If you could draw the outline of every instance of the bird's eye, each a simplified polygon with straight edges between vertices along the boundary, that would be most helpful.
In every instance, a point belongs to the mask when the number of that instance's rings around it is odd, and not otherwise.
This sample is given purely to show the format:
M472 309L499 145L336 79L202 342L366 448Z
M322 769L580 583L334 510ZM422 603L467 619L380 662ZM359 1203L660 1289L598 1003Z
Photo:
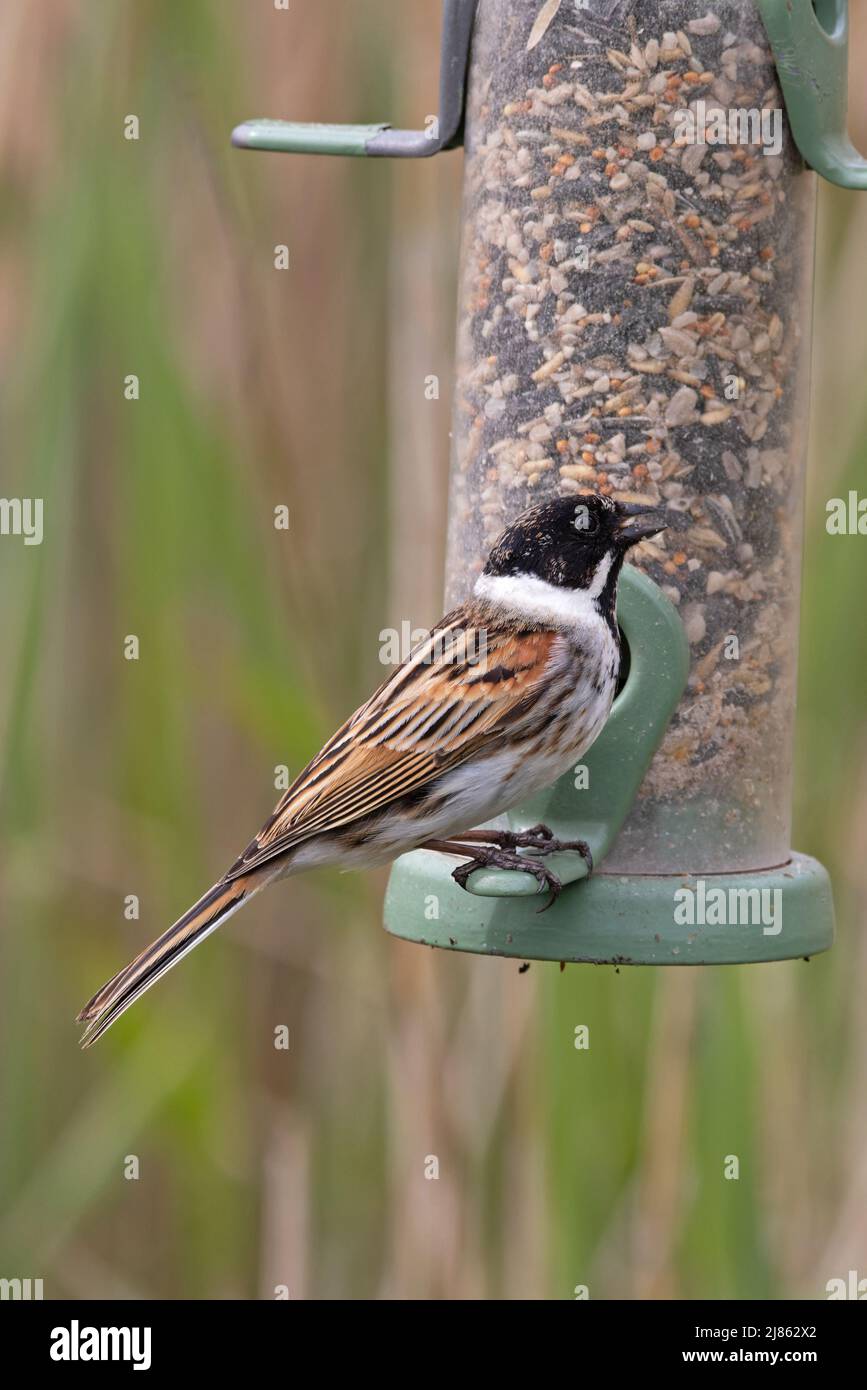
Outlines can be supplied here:
M573 525L577 532L584 535L593 535L597 532L599 525L598 519L591 511L589 507L583 504L578 504L575 509Z

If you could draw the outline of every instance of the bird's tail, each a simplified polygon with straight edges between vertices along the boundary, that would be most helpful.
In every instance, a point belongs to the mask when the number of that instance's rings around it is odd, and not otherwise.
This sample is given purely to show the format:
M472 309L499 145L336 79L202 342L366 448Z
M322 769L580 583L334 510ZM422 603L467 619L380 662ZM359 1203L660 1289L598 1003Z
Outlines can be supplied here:
M265 883L263 877L248 875L243 878L218 881L174 924L94 995L77 1016L77 1021L88 1024L80 1044L86 1048L92 1045L143 993L231 915Z

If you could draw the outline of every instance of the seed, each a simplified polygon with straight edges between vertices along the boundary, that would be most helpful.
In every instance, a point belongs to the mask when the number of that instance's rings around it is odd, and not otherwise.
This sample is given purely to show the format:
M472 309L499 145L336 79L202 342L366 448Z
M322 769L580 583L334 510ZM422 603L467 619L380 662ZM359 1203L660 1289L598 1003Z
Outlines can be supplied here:
M553 127L551 133L554 138L559 141L563 141L580 146L588 146L590 143L589 137L584 132L567 129L560 127Z
M676 426L684 424L694 417L696 404L698 397L696 391L689 387L683 386L678 389L671 398L665 412L665 423L670 426Z
M704 639L707 629L703 606L695 602L684 606L682 613L684 628L690 645L696 645Z
M695 337L690 333L671 327L661 327L658 334L668 349L679 357L688 357L695 351L696 345Z
M727 548L726 543L711 527L691 527L687 533L688 538L696 545L700 547L723 550Z
M686 311L692 300L696 282L695 277L686 276L668 304L668 316L670 321L674 320Z
M565 352L561 351L556 353L540 368L532 374L532 380L536 382L540 382L545 380L556 372L565 360Z
M714 34L719 30L721 22L718 16L708 11L706 15L700 18L691 19L687 24L687 29L690 34L703 36Z
M681 164L684 171L688 176L693 177L698 173L706 153L706 146L696 143L686 147L681 159Z

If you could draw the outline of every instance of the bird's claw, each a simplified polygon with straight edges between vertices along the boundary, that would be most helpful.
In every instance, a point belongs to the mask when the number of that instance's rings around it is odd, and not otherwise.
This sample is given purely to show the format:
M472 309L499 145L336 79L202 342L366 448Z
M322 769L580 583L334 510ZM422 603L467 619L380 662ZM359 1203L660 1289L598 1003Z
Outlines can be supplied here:
M455 882L467 892L469 876L480 869L492 868L529 873L535 877L539 886L537 892L549 891L549 901L538 911L543 912L559 897L563 886L559 878L545 864L519 854L514 850L500 845L482 846L467 851L473 856L453 870L452 875Z
M587 864L587 877L593 873L593 857L589 845L584 840L559 840L549 827L541 823L522 831L490 831L491 838L500 848L512 850L519 849L531 849L541 856L562 852L578 852Z

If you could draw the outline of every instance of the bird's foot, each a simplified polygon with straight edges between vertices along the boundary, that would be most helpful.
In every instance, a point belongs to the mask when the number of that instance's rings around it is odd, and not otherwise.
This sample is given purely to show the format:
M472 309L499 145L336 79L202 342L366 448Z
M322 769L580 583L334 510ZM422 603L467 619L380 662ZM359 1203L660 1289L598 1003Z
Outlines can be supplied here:
M587 877L591 876L594 865L592 853L588 843L582 840L561 840L555 836L548 826L540 824L524 832L516 832L516 847L534 848L538 854L546 854L562 852L577 852L583 859L587 867Z
M528 873L536 877L539 893L547 891L551 894L549 900L539 911L546 911L559 896L563 886L560 880L543 862L518 854L516 850L497 845L480 845L476 847L467 846L465 852L472 857L453 870L452 877L459 886L468 892L468 878L479 869L492 868Z
M562 852L578 852L587 864L587 877L593 873L593 857L589 845L584 840L562 840L556 837L549 827L541 823L522 831L503 831L492 829L473 831L455 838L472 842L489 843L505 850L531 849L539 856Z

